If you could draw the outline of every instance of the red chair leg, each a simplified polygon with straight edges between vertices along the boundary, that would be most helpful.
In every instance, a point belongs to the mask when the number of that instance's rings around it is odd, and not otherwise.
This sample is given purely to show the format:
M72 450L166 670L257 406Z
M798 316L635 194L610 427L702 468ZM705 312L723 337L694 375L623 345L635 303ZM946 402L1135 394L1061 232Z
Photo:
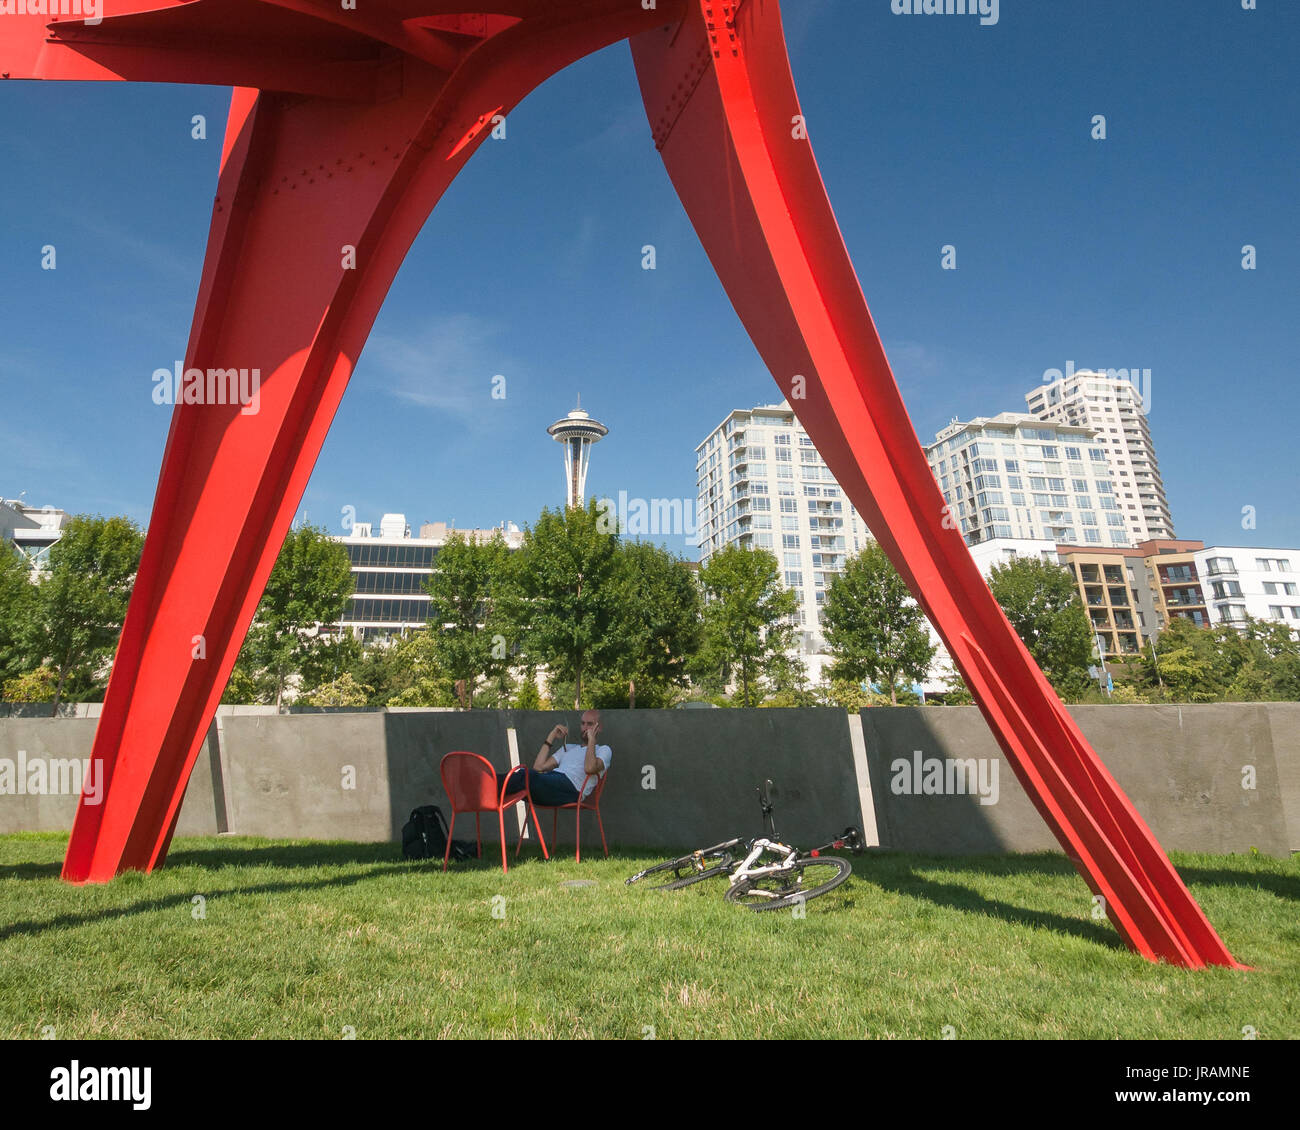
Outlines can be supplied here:
M444 856L444 873L448 867L449 855L451 848L452 837L456 815L455 809L453 807Z
M609 854L603 827L603 822L600 811L599 804L595 808L595 813L597 817L603 850L606 858Z
M507 852L504 825L504 814L503 810L498 809L501 850L503 873L508 873L507 858Z
M546 842L540 828L531 799L531 794L527 798L527 805L543 854L545 860L549 861L549 854ZM553 842L555 838L553 834Z
M581 797L575 813L575 861L580 861L580 841L581 819L582 806Z

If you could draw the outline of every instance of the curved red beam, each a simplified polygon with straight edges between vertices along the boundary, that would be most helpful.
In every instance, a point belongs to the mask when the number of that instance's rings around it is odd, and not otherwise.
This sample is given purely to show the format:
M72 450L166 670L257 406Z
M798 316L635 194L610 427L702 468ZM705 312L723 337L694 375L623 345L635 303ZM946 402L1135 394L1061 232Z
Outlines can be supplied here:
M655 144L720 278L769 369L823 456L943 638L1022 785L1129 945L1146 958L1192 967L1236 964L1141 818L1085 739L1005 618L954 528L904 407L803 132L790 128L799 111L776 0L662 0L650 11L631 0L496 0L490 12L458 12L455 0L366 0L363 14L308 0L191 0L85 21L14 17L0 22L0 73L6 77L211 82L235 86L208 249L185 366L261 370L258 412L232 405L176 406L144 555L94 742L107 779L103 805L79 807L62 874L72 882L103 881L127 869L150 870L164 859L189 773L353 366L401 260L437 200L501 113L552 73L592 50L629 37ZM343 267L342 247L356 248L356 268Z

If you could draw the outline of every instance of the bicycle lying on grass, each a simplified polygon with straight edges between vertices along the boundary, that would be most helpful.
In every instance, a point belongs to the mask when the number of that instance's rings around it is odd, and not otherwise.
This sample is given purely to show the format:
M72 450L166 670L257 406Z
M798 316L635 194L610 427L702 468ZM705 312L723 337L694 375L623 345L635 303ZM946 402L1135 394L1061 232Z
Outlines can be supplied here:
M849 827L829 843L805 853L778 840L774 824L771 797L772 782L768 779L758 793L771 838L729 840L647 868L626 880L627 885L655 877L665 881L650 885L652 889L675 890L724 874L730 877L726 900L759 911L787 908L827 893L844 882L851 873L851 864L845 859L820 854L825 851L847 849L858 855L864 849L857 828Z

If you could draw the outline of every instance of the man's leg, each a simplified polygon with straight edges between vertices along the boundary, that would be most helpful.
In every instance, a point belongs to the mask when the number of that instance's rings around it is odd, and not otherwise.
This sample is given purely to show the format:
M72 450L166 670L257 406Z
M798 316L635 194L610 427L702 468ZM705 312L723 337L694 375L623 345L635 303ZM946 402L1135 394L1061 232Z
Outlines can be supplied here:
M567 776L558 770L541 772L521 765L510 771L511 788L522 788L524 782L517 774L525 774L529 790L534 803L544 806L556 806L573 803L579 799L577 790ZM497 771L498 788L507 777L507 773Z

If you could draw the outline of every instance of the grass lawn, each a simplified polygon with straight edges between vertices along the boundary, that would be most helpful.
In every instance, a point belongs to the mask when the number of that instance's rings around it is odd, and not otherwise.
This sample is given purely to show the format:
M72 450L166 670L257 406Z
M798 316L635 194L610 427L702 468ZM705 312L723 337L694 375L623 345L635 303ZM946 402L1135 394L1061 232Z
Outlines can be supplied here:
M29 833L0 837L0 1038L39 1038L50 1025L56 1038L218 1038L645 1037L930 1038L1017 1038L1241 1039L1245 1027L1271 1040L1300 1037L1300 863L1260 857L1174 854L1174 863L1234 955L1257 971L1186 971L1143 961L1129 952L1108 922L1093 919L1091 894L1066 860L1057 854L959 859L880 854L858 857L848 883L807 905L803 919L786 910L759 914L723 902L723 879L668 893L625 887L624 878L668 853L620 851L609 859L524 861L507 876L486 861L453 867L401 861L398 845L217 838L176 840L167 866L151 876L131 874L106 885L73 887L57 879L66 835Z

